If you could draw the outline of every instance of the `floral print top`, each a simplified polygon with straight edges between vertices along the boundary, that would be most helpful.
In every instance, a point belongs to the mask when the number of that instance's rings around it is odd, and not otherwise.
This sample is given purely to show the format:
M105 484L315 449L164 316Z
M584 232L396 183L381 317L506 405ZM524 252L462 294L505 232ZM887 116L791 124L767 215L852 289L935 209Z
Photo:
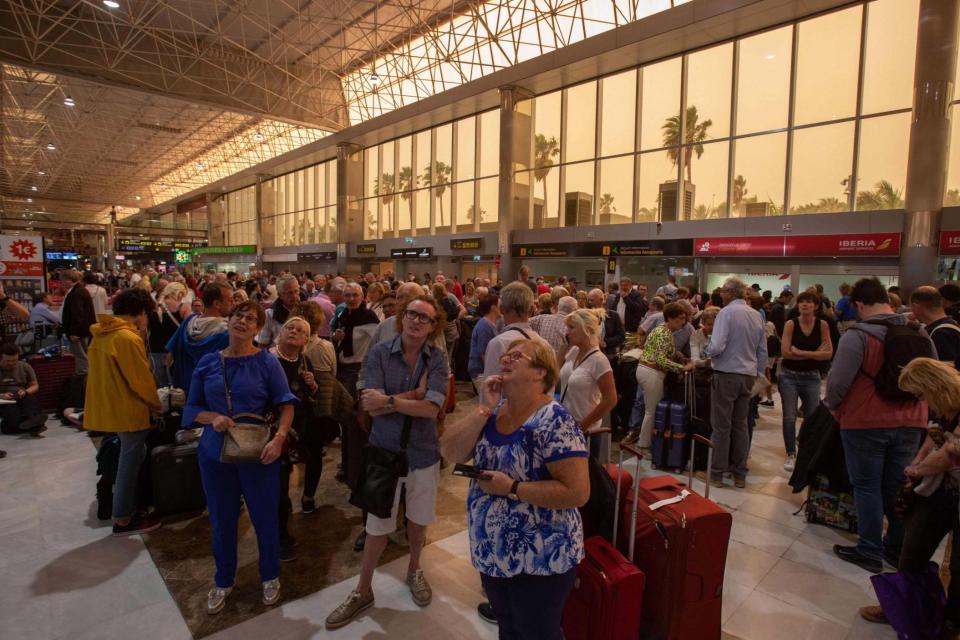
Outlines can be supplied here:
M486 493L472 479L467 499L468 525L472 562L476 569L489 577L511 577L519 574L538 575L558 575L575 567L584 556L582 523L578 509L549 509ZM564 406L554 401L542 406L516 431L506 436L496 431L496 413L488 419L474 452L474 463L481 469L498 470L521 482L551 479L546 464L570 457L587 457L588 449L581 428Z
M683 367L673 360L676 349L673 333L664 323L654 329L646 339L640 360L656 367L664 371L679 371Z

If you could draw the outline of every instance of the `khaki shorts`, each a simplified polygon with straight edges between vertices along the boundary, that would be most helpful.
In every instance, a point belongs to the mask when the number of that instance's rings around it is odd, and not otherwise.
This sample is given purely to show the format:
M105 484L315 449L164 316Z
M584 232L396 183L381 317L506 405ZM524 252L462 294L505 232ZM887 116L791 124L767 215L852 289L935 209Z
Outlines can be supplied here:
M395 495L390 518L386 519L380 518L368 513L365 527L367 534L377 536L388 535L396 530L396 524L399 502L402 488L406 486L405 502L407 519L416 524L426 526L433 523L436 518L436 500L440 466L439 462L429 467L410 471L407 476L400 478Z

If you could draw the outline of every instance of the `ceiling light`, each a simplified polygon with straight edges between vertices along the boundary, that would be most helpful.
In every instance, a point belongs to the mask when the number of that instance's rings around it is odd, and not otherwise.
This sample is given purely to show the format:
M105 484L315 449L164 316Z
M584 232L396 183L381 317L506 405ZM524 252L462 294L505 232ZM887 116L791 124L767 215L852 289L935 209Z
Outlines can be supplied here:
M103 0L103 4L109 8L114 9L116 9L120 7L119 3L114 0Z
M368 77L368 83L372 89L376 90L381 83L381 79L379 75L374 70Z
M33 191L37 191L39 189L35 186L31 186L31 190Z
M46 175L44 171L40 171L36 172L41 176Z
M196 163L195 167L198 171L202 171L204 168L204 167L203 163L199 162L197 163Z
M140 199L142 198L138 195L134 198L138 201L142 200Z
M772 60L776 58L776 54L772 53L768 53L763 57L767 60Z
M33 199L32 198L28 198L25 200L29 203L32 203L33 201Z
M56 146L52 143L48 143L46 146L46 148L48 151L52 151L56 150Z
M64 102L63 102L65 106L71 107L75 106L75 102L73 98L69 96L68 96L64 98Z
M258 131L258 132L255 133L254 137L255 141L260 142L264 141L264 137L262 133Z

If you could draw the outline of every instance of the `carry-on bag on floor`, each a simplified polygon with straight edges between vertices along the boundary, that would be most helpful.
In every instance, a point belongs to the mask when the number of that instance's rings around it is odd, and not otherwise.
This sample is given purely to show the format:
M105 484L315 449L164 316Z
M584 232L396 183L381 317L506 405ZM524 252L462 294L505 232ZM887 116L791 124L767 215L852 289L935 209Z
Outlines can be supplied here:
M687 485L670 476L657 476L640 479L634 483L633 493L624 509L632 516L621 528L620 550L644 572L649 583L657 587L645 590L641 625L644 635L659 640L719 640L721 636L721 609L725 564L732 523L732 515L709 499L709 483L703 497L692 491L693 474L692 467ZM696 435L691 442L701 444L711 447L711 441ZM641 451L621 444L621 448L640 457Z
M696 419L697 409L693 371L683 371L681 375L682 380L679 384L683 390L683 401L672 401L669 408L668 427L669 437L665 439L666 450L663 463L657 466L678 470L686 468L691 454L691 449L689 438L691 420Z
M616 508L612 543L599 536L590 537L584 542L585 556L578 566L575 585L566 602L562 618L562 626L566 640L638 640L640 627L640 604L643 599L645 580L644 573L622 555L617 549L617 533L616 520L621 510ZM631 484L622 482L632 477L622 469L623 455L621 451L620 462L614 481L616 485L616 503L620 504L624 495L621 490L628 490ZM608 472L613 465L607 465Z
M808 489L808 495L803 507L806 519L810 523L819 524L854 533L858 531L858 524L857 515L852 494L844 492L834 492L830 487L827 479L823 474L818 474Z
M205 509L206 501L201 479L197 455L198 441L183 445L169 446L160 446L153 449L150 455L150 467L153 498L153 504L158 515L170 515L198 511Z

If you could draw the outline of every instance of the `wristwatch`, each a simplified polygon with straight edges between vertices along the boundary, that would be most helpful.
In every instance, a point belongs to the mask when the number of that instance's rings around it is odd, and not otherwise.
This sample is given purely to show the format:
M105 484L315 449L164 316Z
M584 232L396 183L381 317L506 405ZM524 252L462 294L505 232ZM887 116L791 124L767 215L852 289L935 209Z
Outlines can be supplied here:
M392 411L395 410L395 397L393 396L388 396L386 407Z
M510 500L518 501L520 500L517 494L518 488L520 481L515 479L507 496Z

